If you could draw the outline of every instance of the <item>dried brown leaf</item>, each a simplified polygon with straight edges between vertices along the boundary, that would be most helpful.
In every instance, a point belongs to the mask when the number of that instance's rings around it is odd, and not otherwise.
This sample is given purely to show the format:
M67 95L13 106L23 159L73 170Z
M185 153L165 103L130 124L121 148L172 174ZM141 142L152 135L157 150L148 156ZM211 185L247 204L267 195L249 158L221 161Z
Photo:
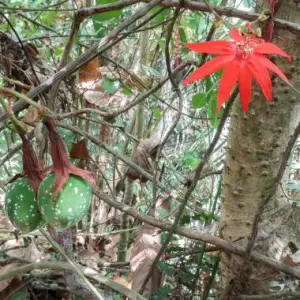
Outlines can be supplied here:
M81 67L79 73L79 82L83 82L94 81L101 79L101 74L99 69L100 65L100 61L96 56L96 58L90 61L86 64Z
M23 116L21 120L25 122L33 123L38 121L41 120L41 115L36 107L31 106L31 107L28 108L27 113Z
M39 251L39 250L36 245L35 241L33 240L30 245L26 248L24 255L24 259L28 260L29 261L37 261L41 259L43 255L43 253Z
M161 247L161 238L157 228L147 224L145 224L137 231L134 244L132 248L131 255L130 263L132 279L132 289L138 292L143 284L144 281L149 272L155 258ZM157 268L155 268L150 279L147 284L145 289L143 295L147 297L160 288L162 284L162 272Z
M72 143L72 147L70 151L70 156L71 158L84 159L88 159L89 157L89 153L86 145L86 141L84 138L76 143Z
M159 144L155 141L150 139L145 139L140 142L137 148L134 152L132 156L132 161L140 167L146 171L151 172L152 168L151 163L151 158L152 160L155 158L157 149L158 149ZM138 179L142 182L146 182L148 179L140 174L139 172L132 168L129 168L127 172L126 171L126 176L134 180Z

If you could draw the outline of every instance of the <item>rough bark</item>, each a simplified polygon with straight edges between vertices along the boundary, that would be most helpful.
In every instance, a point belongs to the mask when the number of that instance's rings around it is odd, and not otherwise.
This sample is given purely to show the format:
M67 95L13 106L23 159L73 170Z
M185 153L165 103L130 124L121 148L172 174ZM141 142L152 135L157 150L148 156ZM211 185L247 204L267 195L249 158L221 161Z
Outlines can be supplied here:
M242 115L239 103L236 103L232 113L230 132L222 186L221 205L220 236L224 239L246 247L251 235L253 221L262 200L275 179L286 146L290 136L299 120L299 97L278 78L273 81L273 98L272 102L266 102L258 89L254 89L249 109L246 115ZM281 260L292 251L289 241L299 246L300 240L299 232L300 228L296 221L300 214L298 209L289 205L280 186L275 196L265 209L259 229L254 250L277 259ZM284 276L264 266L251 263L247 264L245 259L223 252L220 267L221 275L222 299L234 299L234 295L243 294L265 294L280 290L284 287L279 281L285 280ZM275 29L275 37L273 41L291 55L294 59L292 65L276 58L276 64L279 65L294 85L299 89L299 82L298 82L300 66L300 41L298 37L286 31ZM283 0L276 16L294 22L300 22L300 11L294 0Z

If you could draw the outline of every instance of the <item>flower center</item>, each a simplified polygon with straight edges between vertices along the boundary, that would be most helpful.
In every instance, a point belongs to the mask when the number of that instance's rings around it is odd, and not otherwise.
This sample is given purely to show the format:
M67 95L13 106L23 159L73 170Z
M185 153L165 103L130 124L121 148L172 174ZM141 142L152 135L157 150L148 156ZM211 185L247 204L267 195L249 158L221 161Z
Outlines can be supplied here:
M236 48L236 56L237 58L242 60L246 60L252 55L254 46L253 42L251 40L247 40L244 42L240 42L236 43L237 47Z

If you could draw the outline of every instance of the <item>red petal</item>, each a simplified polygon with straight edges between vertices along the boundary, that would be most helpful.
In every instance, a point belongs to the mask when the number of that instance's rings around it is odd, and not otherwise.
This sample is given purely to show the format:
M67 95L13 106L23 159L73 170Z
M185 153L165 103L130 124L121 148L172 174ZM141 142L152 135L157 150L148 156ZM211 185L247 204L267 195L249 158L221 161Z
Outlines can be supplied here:
M260 64L259 60L255 60L256 56L253 56L252 59L247 62L247 66L250 71L260 87L265 97L268 101L272 99L272 89L271 82L268 71L267 70L265 66Z
M268 59L265 57L264 56L256 55L256 59L260 61L262 65L263 65L268 69L279 76L280 77L285 81L288 83L289 83L289 81L288 79L280 69Z
M247 40L246 39L246 38L240 34L238 30L236 28L232 28L231 30L230 28L230 32L229 34L230 38L234 40L239 42Z
M251 98L252 80L252 76L248 69L246 68L246 64L244 61L242 65L241 65L239 77L238 82L239 80L239 88L240 100L242 108L242 111L245 113L247 111L249 103Z
M266 42L267 43L263 43L254 48L254 54L275 54L280 55L286 58L291 62L291 58L286 52L282 50L278 47L275 44Z
M202 53L219 54L234 54L236 46L234 42L222 41L208 41L210 42L194 43L186 43L185 46L186 47L193 51Z
M222 68L231 61L233 60L234 56L235 55L228 55L226 56L219 56L214 58L202 66L185 79L182 84L186 85L191 82L201 79L209 75L210 74L215 72Z
M226 100L230 94L231 91L238 78L238 76L240 68L240 61L236 60L234 60L229 64L227 64L221 77L218 91L217 96L217 111L220 111L219 110Z

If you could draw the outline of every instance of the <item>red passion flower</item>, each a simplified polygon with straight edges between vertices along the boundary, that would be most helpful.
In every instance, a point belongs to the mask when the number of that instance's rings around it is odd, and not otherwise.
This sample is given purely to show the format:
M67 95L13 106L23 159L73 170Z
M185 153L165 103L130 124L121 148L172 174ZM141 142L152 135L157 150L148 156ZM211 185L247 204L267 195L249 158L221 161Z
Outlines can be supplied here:
M251 33L249 23L247 26L249 32L247 36L243 36L238 30L234 28L230 30L229 36L234 41L211 41L199 43L188 43L184 45L191 50L202 53L217 54L219 55L203 65L184 80L182 84L186 85L191 82L201 79L223 68L224 70L221 77L217 94L217 112L229 96L234 84L238 81L241 106L244 113L247 111L251 96L252 78L254 78L261 89L263 94L268 101L272 99L272 89L270 77L268 71L275 73L285 81L289 83L287 78L280 69L267 58L263 54L276 54L284 57L291 61L291 57L285 52L272 43L266 42L262 39L257 38Z

